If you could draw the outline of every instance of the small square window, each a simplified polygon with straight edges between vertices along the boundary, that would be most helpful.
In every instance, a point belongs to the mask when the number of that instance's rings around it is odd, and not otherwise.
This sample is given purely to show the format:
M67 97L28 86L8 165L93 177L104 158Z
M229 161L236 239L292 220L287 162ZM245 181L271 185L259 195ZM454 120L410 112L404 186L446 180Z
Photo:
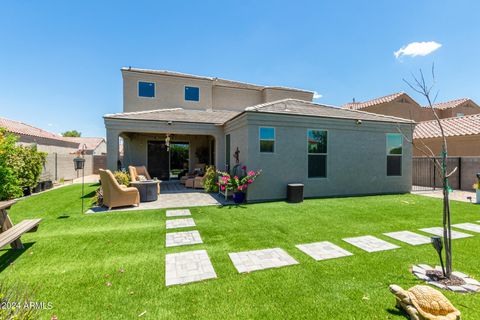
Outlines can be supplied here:
M194 87L186 86L185 89L185 100L190 101L199 101L199 89L198 87Z
M151 82L138 82L138 96L141 97L147 97L151 98L155 97L155 84Z
M464 113L458 113L457 112L456 117L463 117L464 115Z
M275 150L275 128L261 127L259 128L259 132L260 152L263 153L273 153Z

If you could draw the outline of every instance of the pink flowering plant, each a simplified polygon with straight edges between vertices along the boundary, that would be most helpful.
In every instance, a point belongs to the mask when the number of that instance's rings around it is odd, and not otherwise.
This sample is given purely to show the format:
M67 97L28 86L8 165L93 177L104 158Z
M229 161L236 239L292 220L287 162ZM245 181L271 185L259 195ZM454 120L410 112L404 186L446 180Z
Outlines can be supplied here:
M250 184L252 184L255 180L261 173L261 170L255 172L254 170L247 171L247 169L244 165L242 168L243 173L242 177L234 176L233 177L228 173L219 171L220 176L219 178L218 185L221 191L225 191L226 190L236 192L245 192Z

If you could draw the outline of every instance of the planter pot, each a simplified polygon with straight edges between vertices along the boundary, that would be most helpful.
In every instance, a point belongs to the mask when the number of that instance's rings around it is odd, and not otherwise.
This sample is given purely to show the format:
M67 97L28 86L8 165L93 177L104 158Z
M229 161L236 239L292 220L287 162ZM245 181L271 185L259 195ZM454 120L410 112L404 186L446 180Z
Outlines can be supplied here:
M30 187L23 187L23 194L24 196L28 196L31 195L31 191Z
M477 189L476 192L476 204L480 204L480 189Z
M245 193L241 192L235 192L233 195L233 200L235 204L240 204L245 202Z
M41 188L40 184L36 184L38 185L34 187L32 191L32 193L36 193L41 192Z
M46 181L44 182L45 190L51 189L53 186L53 185L52 181Z

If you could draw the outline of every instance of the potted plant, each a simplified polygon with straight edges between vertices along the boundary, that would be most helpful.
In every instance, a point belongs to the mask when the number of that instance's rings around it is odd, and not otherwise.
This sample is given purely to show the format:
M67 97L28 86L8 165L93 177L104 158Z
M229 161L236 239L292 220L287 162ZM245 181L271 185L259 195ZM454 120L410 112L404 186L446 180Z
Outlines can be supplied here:
M249 185L252 184L258 175L260 175L261 171L256 172L251 170L247 172L247 168L244 166L242 169L242 176L236 175L232 177L229 173L223 172L219 172L220 176L218 183L219 188L223 191L227 190L233 192L233 199L236 204L242 204L245 200L245 193Z

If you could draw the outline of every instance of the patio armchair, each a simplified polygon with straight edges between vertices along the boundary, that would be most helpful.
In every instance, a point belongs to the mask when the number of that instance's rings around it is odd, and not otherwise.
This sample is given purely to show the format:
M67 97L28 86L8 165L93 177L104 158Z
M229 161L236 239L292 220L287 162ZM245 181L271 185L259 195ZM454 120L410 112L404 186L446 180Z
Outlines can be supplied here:
M103 191L103 201L104 205L110 209L114 207L128 206L133 205L139 205L140 201L140 197L139 193L137 189L133 187L127 187L119 184L115 178L110 170L105 170L99 169L101 183Z
M151 176L150 175L145 166L129 166L128 168L130 176L131 182L134 182L139 181L139 176L141 175L145 177L147 181L148 180L152 180ZM158 187L157 194L160 194L160 184L159 182Z
M190 178L185 181L185 187L190 188L199 189L203 189L204 187L204 182L206 178L206 176L195 176L197 177Z
M193 185L191 181L187 186L187 181L197 176L197 172L199 172L200 171L203 175L205 172L206 164L200 163L199 163L195 165L194 168L193 172L187 174L183 176L179 179L180 183L185 185L187 187L193 188Z

